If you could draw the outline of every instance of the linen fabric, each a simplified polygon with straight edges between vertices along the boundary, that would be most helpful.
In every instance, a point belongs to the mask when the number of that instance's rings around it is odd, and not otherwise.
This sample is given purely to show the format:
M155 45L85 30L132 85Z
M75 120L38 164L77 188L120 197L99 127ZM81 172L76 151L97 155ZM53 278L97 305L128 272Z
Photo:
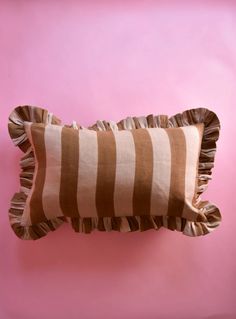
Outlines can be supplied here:
M163 226L171 230L176 230L190 236L205 235L218 226L221 219L219 209L210 202L201 200L200 196L211 178L211 170L214 165L214 158L220 126L217 116L206 108L191 109L170 118L164 115L135 117L129 117L116 123L112 121L98 121L92 126L86 128L74 122L70 125L62 125L60 120L47 110L37 107L21 106L14 109L9 118L9 132L13 140L25 153L21 161L20 191L13 196L9 211L10 223L17 236L23 239L37 239L56 229L65 221L69 221L75 231L89 233L95 229L103 231L143 231L149 229L158 229Z

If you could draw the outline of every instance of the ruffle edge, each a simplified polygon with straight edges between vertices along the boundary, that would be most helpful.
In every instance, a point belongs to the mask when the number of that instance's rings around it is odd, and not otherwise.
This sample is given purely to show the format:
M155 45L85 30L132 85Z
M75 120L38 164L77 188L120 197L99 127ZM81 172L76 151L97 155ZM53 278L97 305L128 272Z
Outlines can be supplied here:
M202 235L206 235L219 225L221 218L219 210L215 205L206 202L204 206L204 211L201 217L201 221L195 222L189 221L185 218L169 216L137 216L115 217L103 217L81 218L82 217L71 218L70 222L71 222L73 229L77 232L84 233L88 234L95 230L104 231L112 231L129 232L140 231L142 232L151 229L158 230L162 227L166 228L173 231L177 231L181 232L185 235L192 237L194 237Z
M46 235L48 232L56 230L62 223L67 221L65 217L57 218L43 222L30 226L22 226L21 223L22 217L27 197L32 186L32 183L35 165L34 155L29 141L25 132L24 125L25 121L36 123L51 123L60 125L61 121L51 113L46 110L39 107L33 107L25 105L16 107L11 113L9 117L8 130L14 144L20 148L25 153L20 162L21 171L20 176L20 191L14 194L11 200L11 205L9 211L9 218L11 227L17 236L22 239L32 240L38 239Z

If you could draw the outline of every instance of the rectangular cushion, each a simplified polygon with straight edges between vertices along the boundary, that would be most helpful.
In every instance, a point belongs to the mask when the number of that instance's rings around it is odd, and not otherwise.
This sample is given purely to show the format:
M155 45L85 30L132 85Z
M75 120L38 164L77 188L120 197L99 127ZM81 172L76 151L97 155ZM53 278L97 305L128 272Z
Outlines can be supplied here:
M11 224L18 237L26 239L36 239L42 237L50 230L55 230L65 219L71 223L75 231L90 232L94 229L127 231L157 229L163 226L172 230L178 230L189 236L204 235L217 226L220 220L220 214L218 208L208 202L201 201L200 196L208 181L212 162L202 164L204 159L209 155L204 148L207 126L203 120L176 125L181 118L177 115L170 121L166 116L129 118L118 123L97 121L97 126L86 128L73 123L73 125L62 125L58 119L44 109L24 106L14 110L10 117L9 130L15 144L20 146L26 153L22 160L21 191L15 194L11 202L10 215ZM202 112L207 109L187 110L185 114L193 114L198 110ZM18 116L25 118L19 126ZM219 125L213 112L215 124L219 130ZM218 136L212 136L215 142ZM208 149L212 146L208 141Z

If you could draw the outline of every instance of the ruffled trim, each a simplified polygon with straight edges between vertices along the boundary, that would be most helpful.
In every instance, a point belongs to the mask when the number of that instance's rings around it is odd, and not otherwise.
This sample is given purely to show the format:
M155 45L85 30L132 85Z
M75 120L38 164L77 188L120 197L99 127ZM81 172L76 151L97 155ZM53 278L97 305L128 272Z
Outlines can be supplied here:
M9 218L12 229L19 238L24 239L38 239L46 235L48 232L56 230L67 218L62 217L53 219L30 226L22 226L21 223L23 213L27 197L32 186L32 184L35 166L35 161L33 152L31 146L24 129L24 122L27 121L35 123L51 123L60 125L61 121L46 110L38 107L24 106L19 106L13 110L9 117L8 130L14 144L20 148L25 153L20 162L21 171L20 176L20 191L13 196L11 200L11 205L9 211Z
M216 149L216 142L219 138L220 124L219 120L215 113L205 108L197 108L184 111L169 118L167 115L157 115L149 114L148 116L132 117L128 117L118 122L110 121L98 121L93 125L87 128L93 130L128 130L138 128L147 128L158 127L162 128L187 126L202 123L204 124L204 129L199 160L197 190L195 200L196 206L199 210L199 215L197 221L189 221L184 218L168 216L138 216L116 217L67 218L62 217L51 220L27 227L21 225L21 220L26 200L32 185L34 170L34 155L24 129L24 122L27 121L35 123L49 123L61 125L61 121L51 113L44 109L38 107L24 106L19 106L9 115L9 133L15 145L19 146L25 154L20 162L22 171L20 175L20 181L21 185L20 192L15 194L12 199L9 214L10 223L17 236L23 239L37 239L43 237L50 231L57 229L63 222L68 220L76 232L89 233L96 229L100 231L109 231L114 230L122 232L143 231L150 229L157 230L162 227L172 230L177 230L188 236L195 237L209 233L219 225L221 220L221 215L219 209L214 205L207 201L201 201L200 195L204 192L211 177L214 161ZM73 125L64 125L80 129L86 128L73 121Z
M208 202L204 202L204 214L200 217L200 221L196 222L189 221L185 218L176 217L170 216L138 216L116 217L104 217L82 218L81 217L71 218L71 222L73 229L77 232L86 233L90 233L95 230L104 231L117 231L124 232L145 231L151 229L159 230L162 226L170 230L175 231L173 230L179 231L188 236L195 237L195 236L206 235L219 225L221 218L221 216L218 208Z

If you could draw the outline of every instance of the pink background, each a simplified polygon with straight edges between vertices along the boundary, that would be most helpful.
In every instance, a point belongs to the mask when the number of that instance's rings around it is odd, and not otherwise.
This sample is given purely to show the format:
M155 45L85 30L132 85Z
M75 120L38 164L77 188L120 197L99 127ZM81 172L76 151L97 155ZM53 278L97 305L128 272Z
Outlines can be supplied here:
M235 287L236 283L235 210L235 146L236 54L236 3L228 1L101 1L0 1L0 101L1 117L0 180L1 186L0 211L0 319L79 319L127 319L231 319L236 318ZM21 241L13 234L8 221L9 202L13 194L20 187L18 178L20 151L13 146L7 131L7 118L13 107L24 104L43 106L67 123L76 120L82 125L91 125L98 119L111 119L117 121L124 117L163 113L171 115L192 107L207 107L216 112L220 119L222 127L212 180L204 197L221 207L223 218L221 226L211 234L201 238L191 238L164 229L139 233L94 233L90 235L74 233L69 225L64 225L55 232L36 242Z

